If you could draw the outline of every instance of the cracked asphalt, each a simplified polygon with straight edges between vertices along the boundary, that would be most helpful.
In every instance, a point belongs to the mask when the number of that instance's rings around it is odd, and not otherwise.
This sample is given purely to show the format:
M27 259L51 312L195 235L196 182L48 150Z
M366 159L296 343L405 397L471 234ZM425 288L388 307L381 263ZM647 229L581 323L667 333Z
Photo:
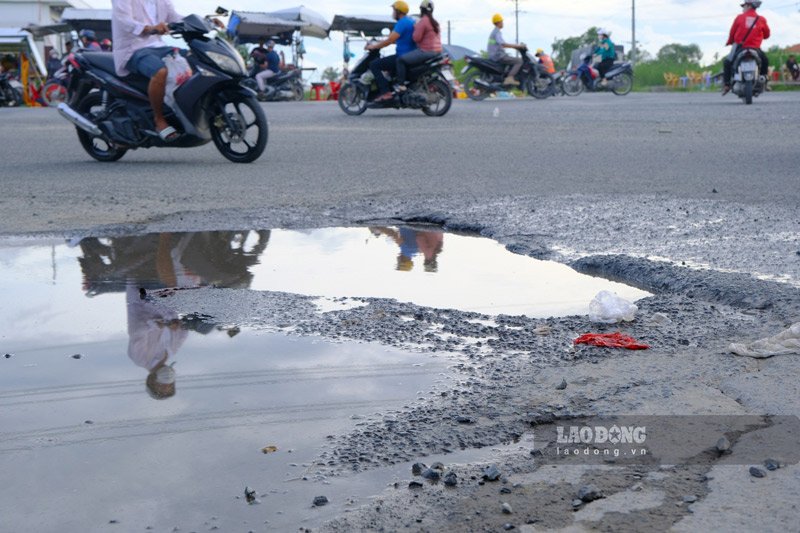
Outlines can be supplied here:
M266 156L249 167L227 164L210 146L194 150L139 151L110 166L86 160L71 128L51 110L1 109L0 154L3 159L0 234L74 237L240 228L302 228L349 225L426 223L494 238L516 253L568 263L580 271L624 281L655 293L641 302L639 318L621 329L654 347L636 354L571 346L572 338L589 330L614 331L577 317L537 320L520 317L487 317L374 299L362 308L319 314L304 296L218 289L176 292L166 299L180 313L210 315L216 322L455 354L453 369L459 377L452 389L360 424L355 431L334 435L313 466L315 475L344 476L451 452L498 447L493 460L504 474L498 485L481 481L482 463L447 463L461 479L455 491L427 484L414 491L402 483L379 495L373 504L336 518L322 528L342 532L356 529L500 531L509 525L520 530L787 530L797 523L800 467L788 463L759 480L748 473L748 465L716 463L648 469L620 466L542 466L514 446L525 433L557 421L607 414L720 415L797 415L800 411L797 356L752 360L727 354L727 343L774 335L800 317L800 193L797 186L796 111L800 93L771 93L749 107L715 94L584 95L576 99L459 102L439 121L409 112L368 112L362 117L346 117L330 102L266 105L272 133ZM588 483L598 486L605 497L576 507L571 500ZM767 426L733 438L733 453L770 434ZM550 336L536 333L541 325L550 326Z

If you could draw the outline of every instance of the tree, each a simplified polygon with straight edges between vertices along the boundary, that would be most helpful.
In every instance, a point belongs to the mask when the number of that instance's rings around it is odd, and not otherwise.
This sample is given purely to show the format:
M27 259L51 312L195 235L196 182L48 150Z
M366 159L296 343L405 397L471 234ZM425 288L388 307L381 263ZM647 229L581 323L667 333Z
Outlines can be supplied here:
M597 27L590 27L584 34L563 39L557 39L552 43L553 55L553 60L559 68L565 68L570 63L572 54L575 50L588 45L592 45L597 42Z
M340 78L341 74L339 70L334 67L328 66L323 72L321 76L323 80L328 81L336 81Z
M694 64L699 63L703 55L699 45L695 44L683 45L679 43L672 43L662 47L657 54L657 59L661 61L680 64Z

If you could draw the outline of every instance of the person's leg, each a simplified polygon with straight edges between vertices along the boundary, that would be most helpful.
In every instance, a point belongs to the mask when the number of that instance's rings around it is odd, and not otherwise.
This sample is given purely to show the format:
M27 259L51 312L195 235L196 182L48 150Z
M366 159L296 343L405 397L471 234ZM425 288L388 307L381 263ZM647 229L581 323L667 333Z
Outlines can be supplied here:
M723 95L730 91L730 87L732 75L732 60L726 57L723 62L723 84L724 86L723 91Z
M397 64L397 55L392 55L378 59L372 62L369 67L374 76L379 89L380 96L385 97L391 94L390 82L386 78L382 72L387 71L392 75L396 74Z
M760 60L761 66L760 71L760 75L766 78L769 72L769 59L764 50L758 49L758 53Z
M506 76L503 82L504 85L519 85L519 82L515 78L516 74L518 73L521 68L522 64L521 58L516 58L509 55L505 55L499 62L505 65L511 65L512 67Z
M267 80L275 75L275 72L269 69L265 69L256 74L255 78L260 92L264 92L266 87Z
M163 115L163 103L166 90L167 70L162 58L173 51L172 47L162 47L160 48L147 48L139 50L133 54L127 65L128 70L135 74L150 78L148 86L148 98L153 112L156 131L160 132L170 126Z
M438 55L438 53L434 52L425 51L418 49L398 57L397 66L397 79L399 83L404 84L409 81L407 75L407 69L420 64Z

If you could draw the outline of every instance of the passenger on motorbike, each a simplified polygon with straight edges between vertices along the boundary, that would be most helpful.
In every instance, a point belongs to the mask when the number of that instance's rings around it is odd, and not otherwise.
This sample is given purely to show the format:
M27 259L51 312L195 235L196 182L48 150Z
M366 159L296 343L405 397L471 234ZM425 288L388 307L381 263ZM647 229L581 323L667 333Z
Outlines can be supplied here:
M84 49L88 51L103 51L100 45L97 41L96 34L93 30L87 29L82 29L79 33L79 37Z
M738 52L743 48L756 50L759 56L760 64L760 75L766 80L769 65L767 56L760 48L763 41L770 38L770 29L766 19L755 11L762 5L762 0L746 0L741 6L743 11L734 21L730 30L727 45L733 45L732 51L725 59L723 63L723 87L722 96L726 95L731 89L731 80L733 72L733 63Z
M266 43L266 53L260 63L258 59L256 61L256 71L255 78L258 85L260 95L261 97L266 89L267 80L273 77L281 72L281 58L274 49L276 43L271 40Z
M519 82L515 79L523 64L523 59L520 57L514 57L507 54L504 49L507 48L523 51L528 47L523 43L519 44L507 43L504 39L502 33L502 29L504 25L504 20L501 14L495 14L491 20L495 26L489 37L487 51L490 59L505 65L513 65L502 84L504 85L518 86Z
M601 59L600 63L596 67L599 72L601 85L606 85L607 81L605 78L606 73L612 68L616 59L616 52L614 43L610 39L610 31L603 29L597 31L600 41L599 45L595 49L594 53L599 55Z
M397 78L400 84L399 89L404 91L408 83L407 76L408 68L422 63L442 53L440 26L433 16L434 3L430 0L423 0L420 5L420 20L415 24L412 37L417 46L417 49L398 57L397 68Z
M544 68L546 72L553 75L556 71L554 63L551 57L547 54L545 54L543 49L539 48L536 52L535 56L537 57L539 62Z
M393 18L397 21L388 38L380 42L366 45L365 49L370 51L379 50L393 44L396 44L396 54L374 60L368 67L373 74L378 86L380 94L374 101L379 102L393 99L390 83L383 74L384 70L394 77L397 72L397 59L402 56L416 49L416 45L413 39L414 21L409 15L409 6L405 1L399 0L392 3L393 13Z

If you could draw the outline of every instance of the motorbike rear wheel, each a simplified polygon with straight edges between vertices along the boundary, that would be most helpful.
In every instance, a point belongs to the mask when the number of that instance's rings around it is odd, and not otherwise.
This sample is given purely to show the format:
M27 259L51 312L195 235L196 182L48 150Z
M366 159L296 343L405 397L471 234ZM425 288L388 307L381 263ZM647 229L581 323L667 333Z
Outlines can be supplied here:
M339 107L348 115L355 116L363 114L367 108L367 100L365 92L359 87L351 83L347 82L340 89L338 100Z
M296 80L292 83L293 101L300 101L304 100L305 96L305 91L303 86L301 82Z
M584 85L579 75L575 72L570 72L565 75L562 85L564 93L568 96L579 96L584 90Z
M528 78L526 85L527 92L536 99L545 99L555 94L555 82L551 74L541 74L538 78L534 79L533 77Z
M80 142L85 151L93 158L102 162L113 162L118 160L125 155L127 149L119 147L100 137L96 137L80 128L76 127L77 134ZM94 123L97 115L102 109L103 103L101 92L94 91L85 96L78 104L76 111L78 113Z
M427 97L430 105L423 107L422 110L427 116L439 117L445 115L449 110L452 104L453 95L451 85L444 80L440 79L431 79L427 85Z
M633 85L633 79L631 75L627 73L620 74L612 81L613 85L612 92L617 95L626 95L631 92Z
M475 82L479 80L490 81L485 79L486 77L484 73L476 69L472 69L467 74L464 80L463 86L468 98L477 101L481 101L490 96L490 91L485 88L475 84Z
M209 120L212 139L219 152L228 160L237 163L250 163L259 158L265 150L268 139L268 125L266 117L261 106L254 97L237 95L226 101L224 97L220 96Z
M744 82L744 99L746 105L750 105L753 103L754 81L750 80Z

